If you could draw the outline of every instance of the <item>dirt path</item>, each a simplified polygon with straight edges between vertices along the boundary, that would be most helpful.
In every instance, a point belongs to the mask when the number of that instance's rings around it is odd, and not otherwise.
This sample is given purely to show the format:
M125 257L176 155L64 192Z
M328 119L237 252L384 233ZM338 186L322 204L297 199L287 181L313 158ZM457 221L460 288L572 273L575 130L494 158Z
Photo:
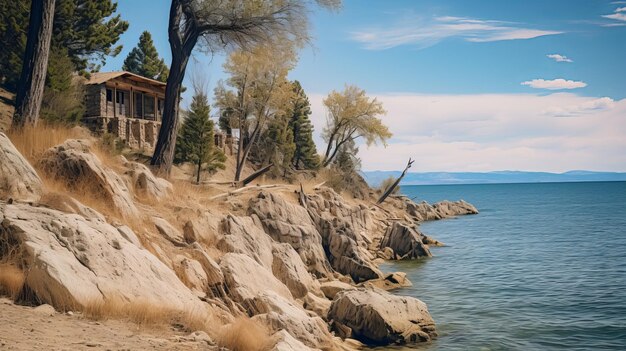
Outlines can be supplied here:
M160 330L144 329L138 330L137 326L128 322L111 320L99 322L84 319L79 316L71 316L58 313L50 314L35 308L15 305L8 299L0 298L0 351L11 350L216 350L205 341L193 341L186 335L164 328Z

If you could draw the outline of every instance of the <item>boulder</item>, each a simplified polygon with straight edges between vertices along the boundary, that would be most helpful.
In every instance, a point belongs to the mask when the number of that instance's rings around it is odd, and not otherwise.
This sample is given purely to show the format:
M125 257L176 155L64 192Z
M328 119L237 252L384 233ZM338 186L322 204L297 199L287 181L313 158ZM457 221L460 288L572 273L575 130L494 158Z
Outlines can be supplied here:
M251 217L240 217L229 215L223 219L220 226L221 238L216 245L218 249L228 253L236 253L243 254L253 259L259 264L271 272L274 258L272 252L274 242Z
M172 193L173 187L171 183L165 179L154 176L154 175L148 167L140 163L134 162L125 162L124 165L127 169L124 175L128 176L134 188L136 194L154 200L160 200Z
M332 270L326 257L322 243L322 239L310 217L306 209L301 206L289 203L280 195L276 193L272 193L263 191L257 197L250 200L248 214L257 216L262 224L265 232L278 242L290 244L300 256L309 271L319 277L325 277L332 276Z
M309 292L302 300L303 302L303 306L306 310L311 311L315 313L322 318L326 319L329 309L330 309L331 301L325 297L320 297Z
M221 270L224 276L225 283L228 292L234 301L241 303L249 312L254 309L251 306L251 301L256 297L265 292L272 291L288 300L292 300L293 298L291 293L285 285L272 275L272 273L251 258L243 254L233 253L228 253L222 257L220 264Z
M152 217L152 221L160 234L166 239L176 246L185 246L186 244L183 234L177 229L172 226L168 221L163 218L159 217Z
M43 185L41 180L35 170L25 158L19 152L4 133L0 132L0 199L6 200L10 198L17 200L28 202L38 201L43 191Z
M175 273L148 251L140 248L125 238L117 228L97 218L87 219L77 214L67 214L56 210L19 204L0 204L0 237L6 238L23 251L25 264L28 272L26 284L42 302L48 303L61 310L82 306L104 299L120 298L128 302L136 301L153 303L160 306L184 310L191 309L203 309L204 305L178 278Z
M315 351L310 348L292 336L285 330L281 330L272 335L273 342L273 346L270 351Z
M332 343L332 337L325 322L321 318L309 316L304 309L274 292L269 291L261 293L252 300L252 304L255 316L254 319L260 320L269 327L270 331L275 332L282 330L286 330L289 334L309 347L316 348L328 348Z
M396 221L389 227L382 240L380 246L384 248L387 247L391 248L399 259L411 259L423 257L431 257L432 255L427 245L422 242L422 235L415 229L400 222Z
M122 178L114 172L103 165L100 159L89 150L90 142L85 140L78 140L72 139L66 141L62 144L48 149L42 156L39 162L40 167L47 173L59 180L64 182L73 187L84 187L86 191L92 191L94 196L98 196L113 207L115 211L125 217L137 217L139 212L133 201L131 193Z
M197 261L178 254L174 260L174 266L178 276L197 296L201 297L205 296L208 289L208 277L202 265Z
M352 290L357 289L352 285L336 280L332 281L322 282L321 285L321 289L325 296L329 299L334 299L337 294L342 291L348 290Z
M478 210L472 205L462 200L459 201L442 201L437 203L433 205L434 209L444 218L456 216L461 215L478 214Z
M300 298L304 296L310 291L320 296L322 295L318 282L312 278L311 274L307 270L300 257L290 244L275 243L272 251L273 257L272 271L275 277L284 283L288 287L295 298Z
M183 236L185 241L189 244L191 244L197 241L200 236L200 230L198 226L195 221L191 220L188 220L183 227Z
M429 341L436 336L434 321L428 311L426 304L419 300L411 297L396 296L379 289L361 289L344 291L337 295L330 308L328 319L346 326L351 329L352 337L370 345L404 344Z
M104 216L95 210L83 204L69 195L53 192L48 192L43 195L37 204L67 213L71 213L80 215L86 218L106 220Z

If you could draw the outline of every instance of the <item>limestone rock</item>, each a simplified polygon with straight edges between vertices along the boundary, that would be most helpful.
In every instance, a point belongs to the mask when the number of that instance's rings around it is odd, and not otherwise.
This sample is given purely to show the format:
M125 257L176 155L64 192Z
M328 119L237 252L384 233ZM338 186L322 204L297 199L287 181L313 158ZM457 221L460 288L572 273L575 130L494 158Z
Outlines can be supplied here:
M315 351L310 348L292 336L285 330L281 330L272 335L274 345L270 351Z
M105 220L105 218L102 214L91 208L82 204L82 203L72 197L65 194L57 193L46 193L41 198L37 204L67 213L72 213L80 215L86 218Z
M331 306L328 318L349 327L352 331L353 337L367 344L385 345L394 343L399 344L422 342L431 340L436 335L434 322L428 311L427 306L418 299L393 295L381 290L361 288L357 290L344 291L338 294Z
M38 314L45 316L51 316L55 315L56 311L55 312L55 308L48 304L44 304L34 308L33 311L37 313Z
M260 320L274 332L284 329L295 338L309 347L318 348L328 348L332 342L332 337L324 321L318 317L311 317L300 307L274 292L268 291L258 295L253 299L252 304L256 319Z
M303 299L303 307L306 309L315 313L322 318L326 319L328 312L330 308L331 302L330 300L324 297L320 297L315 295L309 292Z
M472 205L462 200L458 201L442 201L435 204L433 206L436 211L441 214L442 217L451 217L461 215L478 214L478 210Z
M85 140L78 140L72 139L66 141L62 144L48 149L42 156L39 162L41 167L52 176L73 186L82 184L99 195L123 216L128 217L138 216L139 212L134 203L130 192L122 178L112 171L104 166L98 157L89 151L89 142Z
M161 200L173 191L173 186L169 181L155 176L148 167L140 163L134 162L125 162L124 164L127 169L125 173L130 179L137 194L155 200Z
M295 298L300 298L304 296L310 291L318 295L321 295L318 282L312 278L311 274L307 270L300 257L290 244L277 244L273 245L273 260L272 269L274 276L284 283L288 287Z
M34 169L26 159L19 152L4 133L0 132L0 198L5 200L10 198L27 202L32 201L38 201L43 191L43 185L41 180Z
M197 241L200 236L199 232L200 232L198 226L195 222L195 221L190 220L185 223L185 224L183 228L183 236L185 241L189 244L191 244Z
M332 281L322 282L321 285L321 289L325 296L329 299L334 299L337 294L342 291L348 290L352 290L357 289L352 285L336 280Z
M82 305L107 298L120 298L127 301L137 301L154 303L163 306L180 309L203 309L204 306L167 266L146 250L142 249L125 239L117 228L99 219L87 219L75 214L67 214L56 210L19 204L0 204L0 236L6 236L24 251L24 261L29 272L26 283L41 301L48 303L62 310L77 305Z
M250 311L251 307L251 301L256 297L265 292L272 291L288 300L293 300L290 290L285 285L272 275L272 273L251 258L243 254L233 253L228 253L222 257L220 264L221 269L223 273L226 286L231 297L237 302L241 303L244 307Z
M402 259L412 259L422 257L431 257L432 255L427 245L423 244L421 234L417 230L402 223L396 221L387 231L381 242L381 247L389 247Z
M208 290L208 277L202 265L197 261L178 254L175 258L175 271L177 271L179 276L183 278L182 280L196 295L201 297L206 295L206 291Z
M179 230L175 228L166 220L160 217L152 217L152 221L159 233L173 244L177 246L184 246L186 245L183 234Z
M273 258L272 250L273 246L273 241L251 217L240 217L229 215L221 222L221 232L223 235L217 244L217 248L225 252L243 254L253 259L259 264L270 271L272 270Z
M332 270L326 257L322 245L322 239L305 208L287 202L281 195L263 191L257 197L250 200L248 212L251 215L256 215L262 224L265 231L276 241L290 244L300 256L310 272L314 274L318 277L326 277L331 276Z

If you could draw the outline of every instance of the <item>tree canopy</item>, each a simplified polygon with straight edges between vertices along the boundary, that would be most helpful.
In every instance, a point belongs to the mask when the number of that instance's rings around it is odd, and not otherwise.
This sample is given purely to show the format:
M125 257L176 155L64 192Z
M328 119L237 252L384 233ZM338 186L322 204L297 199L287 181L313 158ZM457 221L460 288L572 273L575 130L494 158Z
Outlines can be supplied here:
M154 45L151 34L147 31L144 31L141 35L137 46L130 51L124 62L122 69L142 76L164 82L166 81L169 73L169 70L163 59L159 57L158 51Z
M163 173L169 173L174 154L178 116L178 99L189 58L199 40L205 50L216 51L232 48L249 48L261 43L276 42L276 38L302 43L307 39L308 20L306 15L307 1L297 0L226 0L222 1L198 0L172 0L169 18L168 33L172 56L172 61L166 89L163 120L154 154L150 164L158 166L158 170ZM314 1L323 7L334 8L339 7L339 0L318 0Z
M183 122L180 132L180 136L177 140L175 158L175 162L189 162L196 165L196 182L199 183L200 179L200 175L203 168L210 172L224 168L225 156L221 150L215 146L214 139L214 124L210 117L210 107L207 96L203 91L196 90L195 94L192 99L189 112Z
M372 99L367 96L365 91L353 85L347 85L342 92L332 91L323 102L327 110L327 123L322 135L327 144L327 148L324 156L323 165L326 166L330 164L336 156L338 152L344 144L350 141L354 141L359 138L364 138L368 146L378 142L385 143L392 135L388 128L382 122L379 116L386 114L381 102L374 98Z
M121 50L121 45L116 45L120 36L128 29L128 22L122 20L120 15L115 15L117 8L117 3L112 0L56 0L51 49L69 57L73 65L73 70L81 72L96 71L105 61L107 56L116 56ZM22 61L26 46L26 37L31 0L0 1L0 48L0 81L11 90L15 89L21 71Z
M289 126L292 132L294 143L295 145L292 160L293 167L297 169L314 169L318 167L320 162L315 143L313 140L313 126L310 120L311 110L308 98L298 81L294 81L292 84L294 92L293 99L290 106L291 112L291 117L289 122Z

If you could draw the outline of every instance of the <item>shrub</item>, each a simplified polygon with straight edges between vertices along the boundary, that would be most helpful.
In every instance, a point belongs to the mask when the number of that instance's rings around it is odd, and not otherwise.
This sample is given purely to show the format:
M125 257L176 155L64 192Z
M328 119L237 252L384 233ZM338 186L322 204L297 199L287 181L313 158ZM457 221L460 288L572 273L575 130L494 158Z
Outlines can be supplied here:
M258 351L265 350L269 345L270 341L269 332L265 326L255 321L248 318L238 318L232 323L226 326L221 329L217 338L217 342L220 347L226 348L232 351Z

